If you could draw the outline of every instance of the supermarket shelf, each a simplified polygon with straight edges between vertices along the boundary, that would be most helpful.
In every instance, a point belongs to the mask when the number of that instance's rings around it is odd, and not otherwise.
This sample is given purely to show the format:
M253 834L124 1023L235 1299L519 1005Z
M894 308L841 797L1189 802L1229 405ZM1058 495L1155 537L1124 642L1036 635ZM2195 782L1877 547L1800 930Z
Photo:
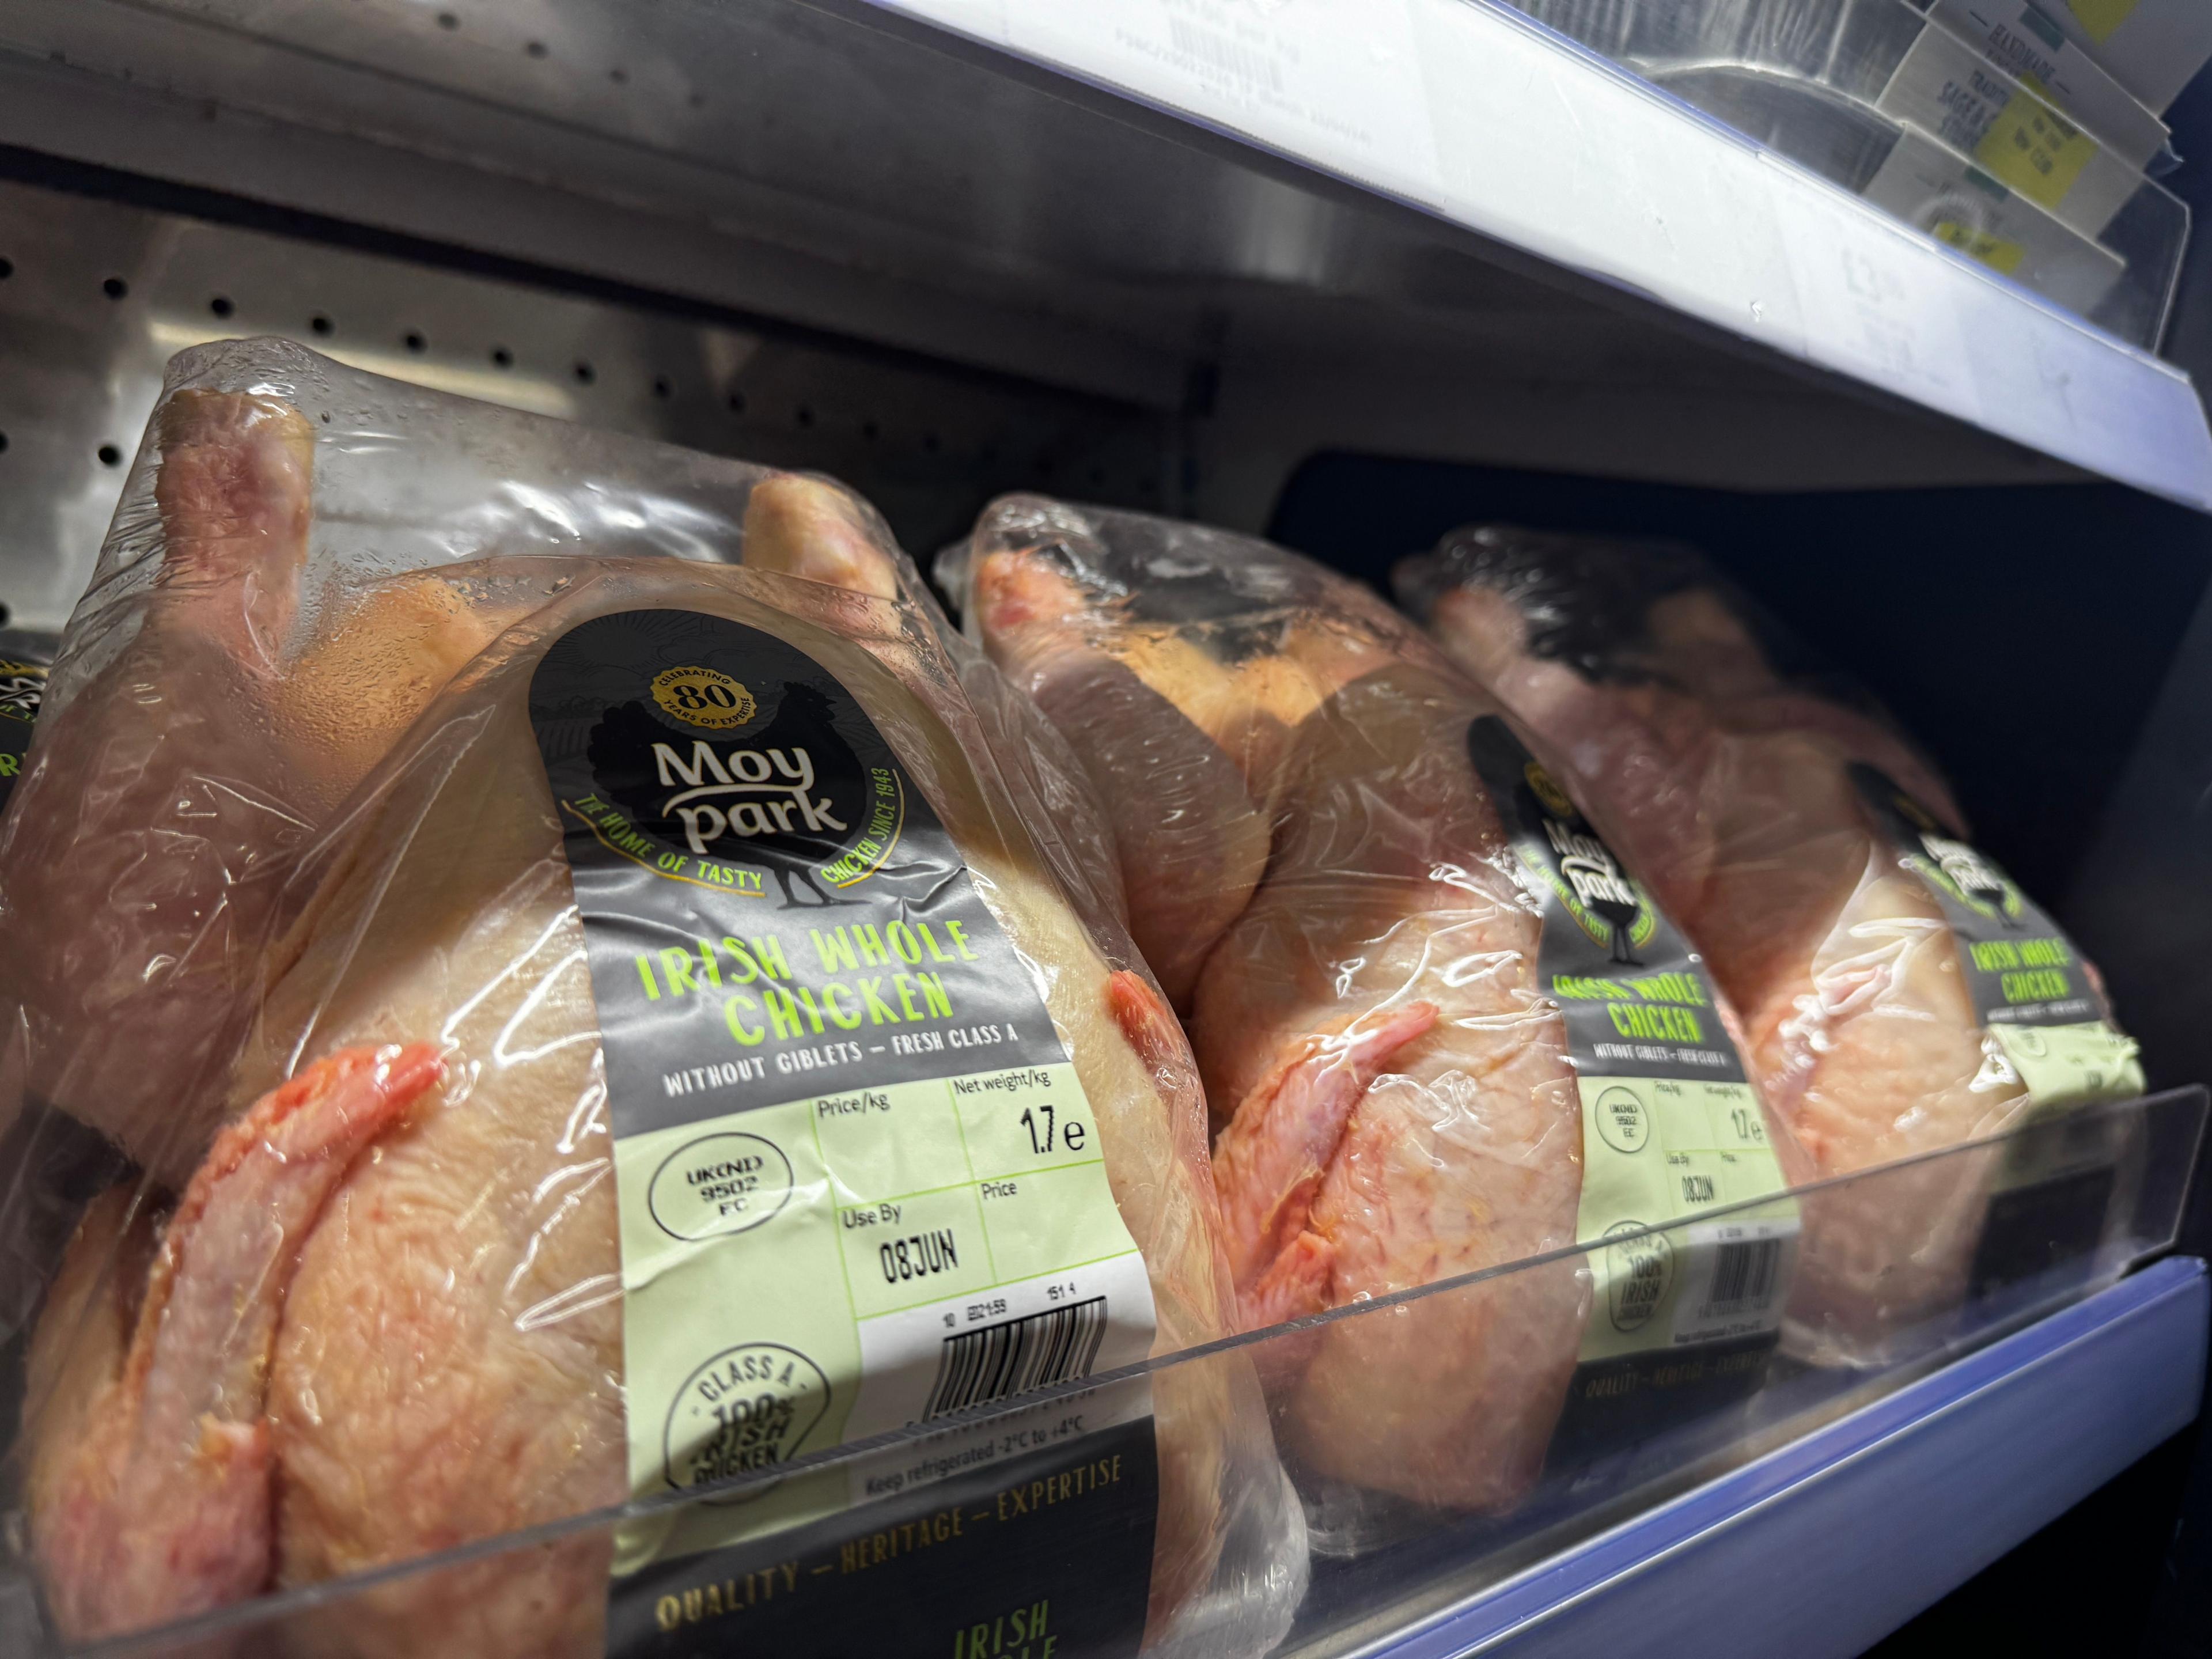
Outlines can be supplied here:
M928 550L964 532L993 493L1076 480L1090 497L1151 507L1161 502L1160 423L1122 404L1019 382L963 374L927 361L775 327L750 327L549 292L538 287L0 180L0 600L13 626L58 630L89 580L130 461L173 353L212 338L285 335L356 366L433 388L712 452L832 471L869 495L910 547Z
M2069 462L2198 508L2212 510L2212 428L2185 374L2090 327L1506 8L1473 0L1342 0L1201 16L1172 0L1101 0L1079 7L1028 7L1000 0L870 0L1442 216L1501 243L1655 300L1694 319Z
M1176 511L1255 530L1295 466L1330 449L1760 491L2077 481L2088 465L2195 502L2212 495L2204 421L2186 380L2033 301L1487 0L1304 0L1262 7L1127 0L1083 8L822 0L662 0L645 9L599 1L15 0L0 10L0 173L136 204L541 286L574 299L677 306L738 334L789 325L1098 399L1176 422ZM1283 49L1257 61L1272 102L1240 114L1234 82L1176 84L1172 57L1149 80L1109 61L1120 34L1009 42L1006 19L1099 19L1132 33L1229 15ZM1377 51L1411 34L1420 62Z
M1478 1652L1524 1659L1597 1653L1837 1659L1856 1654L2028 1536L2196 1418L2203 1389L2210 1292L2203 1261L2173 1257L2113 1286L1363 1651L1374 1659L1451 1659Z

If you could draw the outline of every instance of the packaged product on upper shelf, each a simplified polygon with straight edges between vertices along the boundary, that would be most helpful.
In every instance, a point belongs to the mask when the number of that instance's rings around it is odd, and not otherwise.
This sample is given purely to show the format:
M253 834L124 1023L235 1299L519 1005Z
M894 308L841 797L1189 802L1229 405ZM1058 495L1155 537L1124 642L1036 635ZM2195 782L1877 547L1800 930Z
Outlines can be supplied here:
M2084 127L2064 118L2039 81L2026 84L1987 61L1986 50L1931 23L1902 58L1875 103L1876 110L1941 142L1966 165L1959 176L1976 170L2047 212L2084 238L2098 237L2138 191L2143 167L2165 143L2161 125L2123 97L2118 103L2144 118L2125 127L2135 151L2149 143L2147 155L2124 149L2099 126ZM1866 193L1880 201L1885 193L1870 184Z
M2170 136L2164 123L2109 74L2087 51L2073 42L2034 0L1932 0L1928 14L1954 38L1977 50L2023 87L2039 94L2130 166L2145 170L2167 149Z
M1786 157L1986 267L2140 346L2154 347L2164 327L2188 240L2189 212L2181 200L2146 174L2171 157L2165 125L2069 40L2033 0L1511 0L1516 6Z
M134 1632L631 1503L622 1519L290 1610L284 1640L322 1654L684 1652L702 1620L743 1613L746 1641L799 1656L872 1645L932 1656L985 1610L1051 1601L1064 1653L1262 1651L1288 1627L1306 1553L1249 1359L1230 1350L1151 1371L1146 1363L1235 1329L1194 1063L1127 939L1094 807L1053 732L946 624L871 510L833 483L609 436L385 382L277 342L248 342L179 357L56 677L56 703L0 840L0 913L27 942L8 964L29 1097L15 1103L17 1142L92 1142L94 1179L9 1198L52 1220L90 1186L31 1334L18 1456L32 1570L64 1639ZM1054 1493L1013 1531L956 1524L1007 1490ZM786 1466L884 1435L860 1460ZM887 1595L909 1614L891 1636L868 1609Z
M2050 0L2040 9L2040 21L2053 25L2153 112L2163 114L2212 57L2212 9L2199 0Z
M1359 1549L1407 1520L1381 1493L1425 1505L1503 1511L1533 1486L1575 1379L1572 1433L1622 1429L1622 1414L1582 1406L1656 1393L1621 1384L1621 1371L1720 1342L1748 1355L1772 1347L1796 1221L1787 1203L1691 1237L1689 1259L1668 1268L1643 1229L1775 1192L1783 1184L1719 999L1689 948L1483 693L1370 593L1267 544L1197 526L1016 495L994 504L938 570L975 635L1067 736L1108 803L1136 936L1187 1016L1210 1101L1233 1274L1248 1328L1395 1295L1603 1236L1622 1241L1595 1256L1595 1297L1571 1259L1320 1329L1263 1363L1322 1548Z
M1966 840L1962 817L1934 769L1861 697L1776 668L1780 634L1688 550L1485 527L1463 531L1398 568L1398 591L1457 659L1549 744L1598 824L1620 845L1706 957L1744 1020L1754 1076L1782 1127L1784 1165L1800 1183L1923 1153L2011 1127L2033 1111L2141 1091L2135 1043L2116 1029L2098 976L2053 921ZM1994 1156L1929 1161L1914 1203L1900 1204L1911 1171L1865 1213L1832 1201L1808 1232L1792 1315L1796 1340L1816 1357L1861 1357L1919 1340L1961 1300L1979 1248L1986 1271L2002 1271L2004 1240L1985 1228L1991 1182L2024 1190L2034 1171L1996 1170Z

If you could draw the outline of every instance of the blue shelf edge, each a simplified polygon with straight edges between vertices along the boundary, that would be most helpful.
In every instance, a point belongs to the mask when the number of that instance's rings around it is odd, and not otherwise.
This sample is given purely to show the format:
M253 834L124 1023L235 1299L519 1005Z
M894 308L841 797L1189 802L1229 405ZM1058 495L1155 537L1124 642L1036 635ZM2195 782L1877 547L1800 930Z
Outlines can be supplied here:
M2203 1260L2172 1257L1449 1609L1370 1650L1376 1659L1455 1659L1477 1653L1522 1659L1641 1655L1848 1659L1957 1586L2194 1419L2203 1396L2212 1291Z

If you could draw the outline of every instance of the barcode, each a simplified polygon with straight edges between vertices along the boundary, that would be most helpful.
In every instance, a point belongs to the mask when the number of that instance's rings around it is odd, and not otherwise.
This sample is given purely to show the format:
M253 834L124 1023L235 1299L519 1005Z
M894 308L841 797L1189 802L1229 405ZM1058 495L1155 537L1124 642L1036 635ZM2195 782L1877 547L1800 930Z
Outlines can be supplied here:
M1272 57L1180 18L1169 19L1172 45L1176 51L1197 60L1204 67L1231 75L1245 82L1262 84L1270 91L1279 93L1282 89L1279 66Z
M961 1333L943 1339L939 1370L924 1417L927 1420L1035 1389L1087 1376L1096 1361L1107 1328L1107 1300L1103 1296Z
M1702 1315L1708 1316L1765 1308L1771 1293L1784 1242L1779 1239L1719 1244Z

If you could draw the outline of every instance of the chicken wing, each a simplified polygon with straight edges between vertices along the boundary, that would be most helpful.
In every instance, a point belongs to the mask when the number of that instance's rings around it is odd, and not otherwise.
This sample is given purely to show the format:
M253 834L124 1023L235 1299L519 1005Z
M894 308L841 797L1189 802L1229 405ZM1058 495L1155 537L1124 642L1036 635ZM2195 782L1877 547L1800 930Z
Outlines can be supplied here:
M161 405L154 488L161 555L142 602L119 602L71 644L68 672L0 833L0 913L20 943L0 968L0 999L21 1012L28 1095L96 1129L174 1188L191 1177L221 1117L223 1071L251 1014L250 985L294 857L430 699L532 596L465 594L441 572L404 572L320 594L312 624L300 623L312 514L313 433L296 409L275 396L184 390Z

